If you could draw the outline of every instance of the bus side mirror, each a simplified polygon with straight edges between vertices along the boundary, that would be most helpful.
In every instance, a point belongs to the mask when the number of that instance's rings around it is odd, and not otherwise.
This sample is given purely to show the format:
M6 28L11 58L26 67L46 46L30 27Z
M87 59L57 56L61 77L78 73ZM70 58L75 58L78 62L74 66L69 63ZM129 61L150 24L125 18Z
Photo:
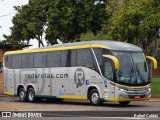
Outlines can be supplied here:
M152 61L154 66L154 69L157 69L157 61L154 57L148 56L146 56L146 58Z
M101 55L104 57L111 59L114 63L114 67L117 71L119 68L119 61L115 56L109 55Z

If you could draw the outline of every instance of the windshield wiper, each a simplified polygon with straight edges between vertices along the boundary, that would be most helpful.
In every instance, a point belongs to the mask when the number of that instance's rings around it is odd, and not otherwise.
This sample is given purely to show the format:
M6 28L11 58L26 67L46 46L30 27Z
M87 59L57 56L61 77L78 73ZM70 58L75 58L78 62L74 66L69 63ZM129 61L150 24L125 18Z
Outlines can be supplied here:
M141 78L142 82L146 83L145 82L145 79L142 74L140 70L138 68L136 64L136 69L139 77Z
M133 65L129 75L129 76L131 80L132 74L134 78L134 72Z

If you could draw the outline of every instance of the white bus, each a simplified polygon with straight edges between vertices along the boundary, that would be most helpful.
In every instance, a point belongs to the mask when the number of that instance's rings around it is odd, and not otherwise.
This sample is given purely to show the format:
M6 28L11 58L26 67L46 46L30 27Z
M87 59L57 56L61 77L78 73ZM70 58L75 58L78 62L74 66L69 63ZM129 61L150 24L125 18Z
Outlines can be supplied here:
M6 52L4 56L4 94L19 96L21 102L25 101L34 102L38 99L43 98L57 100L61 101L64 99L70 99L89 100L94 105L98 105L104 102L118 102L122 105L128 105L130 101L137 101L148 100L151 96L151 91L150 84L151 82L150 73L146 59L147 58L152 61L153 61L155 70L157 67L157 61L152 57L148 56L146 57L143 52L142 49L134 45L126 43L113 41L90 41L86 42L69 43L54 45L50 47L46 47L37 49L26 50L22 50Z

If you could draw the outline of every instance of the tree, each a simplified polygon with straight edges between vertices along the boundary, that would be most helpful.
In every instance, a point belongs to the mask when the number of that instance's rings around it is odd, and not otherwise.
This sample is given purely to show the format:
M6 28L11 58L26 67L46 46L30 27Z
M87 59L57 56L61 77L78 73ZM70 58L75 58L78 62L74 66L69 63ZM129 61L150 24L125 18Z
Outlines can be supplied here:
M38 42L40 48L40 45L44 46L42 39L43 34L44 34L46 22L46 12L48 8L49 5L48 0L30 0L28 4L20 7L19 6L15 7L14 7L17 12L17 14L13 17L12 21L13 23L13 27L9 28L11 29L11 35L10 35L7 37L5 34L6 38L8 38L9 40L9 42L14 43L16 42L14 41L22 42L26 42L27 45L31 39L36 39ZM11 39L9 39L9 38L13 38Z
M51 3L52 5L48 11L47 13L48 17L46 35L46 39L50 42L48 43L54 44L56 43L56 39L59 39L63 41L64 42L71 42L80 37L80 34L85 33L89 31L92 31L95 35L97 32L97 31L101 30L102 26L103 23L106 18L105 5L106 7L106 0L104 1L96 1L98 2L95 6L95 0L89 0L91 1L85 0L60 0L55 0Z
M107 0L74 0L53 0L55 1L49 0L29 0L29 3L26 5L14 7L17 12L17 13L13 18L12 23L13 21L13 27L9 28L11 29L11 35L7 36L6 34L5 37L10 43L18 44L16 43L22 43L29 44L29 43L31 39L35 39L39 42L39 47L44 45L42 40L42 36L43 36L45 32L45 38L47 39L48 43L55 44L57 39L59 39L63 41L64 42L71 42L80 37L80 34L85 33L89 31L93 32L95 35L102 29L102 25L105 21L107 17L105 9L107 1Z
M125 41L127 42L136 44L142 47L145 53L147 53L148 47L153 41L153 40L157 40L157 34L160 27L159 18L160 20L160 1L158 0L119 0L119 1L115 10L115 3L110 6L109 8L111 15L110 14L111 17L109 21L109 26L104 26L103 30L106 30L103 32L110 33L114 40L115 39L121 41ZM155 50L156 52L157 50L157 46Z
M80 36L80 39L79 37L77 41L84 41L97 40L104 40L111 39L111 36L104 34L100 31L100 33L99 31L96 35L94 34L93 33L93 32L82 33Z

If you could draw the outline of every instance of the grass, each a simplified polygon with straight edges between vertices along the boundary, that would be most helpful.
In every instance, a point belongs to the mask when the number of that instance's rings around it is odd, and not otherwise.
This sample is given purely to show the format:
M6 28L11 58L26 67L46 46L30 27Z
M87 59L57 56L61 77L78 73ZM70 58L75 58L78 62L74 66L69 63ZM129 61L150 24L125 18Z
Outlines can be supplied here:
M152 93L151 91L152 95L152 98L160 98L160 77L156 77L158 78L153 78L151 83L151 87Z

